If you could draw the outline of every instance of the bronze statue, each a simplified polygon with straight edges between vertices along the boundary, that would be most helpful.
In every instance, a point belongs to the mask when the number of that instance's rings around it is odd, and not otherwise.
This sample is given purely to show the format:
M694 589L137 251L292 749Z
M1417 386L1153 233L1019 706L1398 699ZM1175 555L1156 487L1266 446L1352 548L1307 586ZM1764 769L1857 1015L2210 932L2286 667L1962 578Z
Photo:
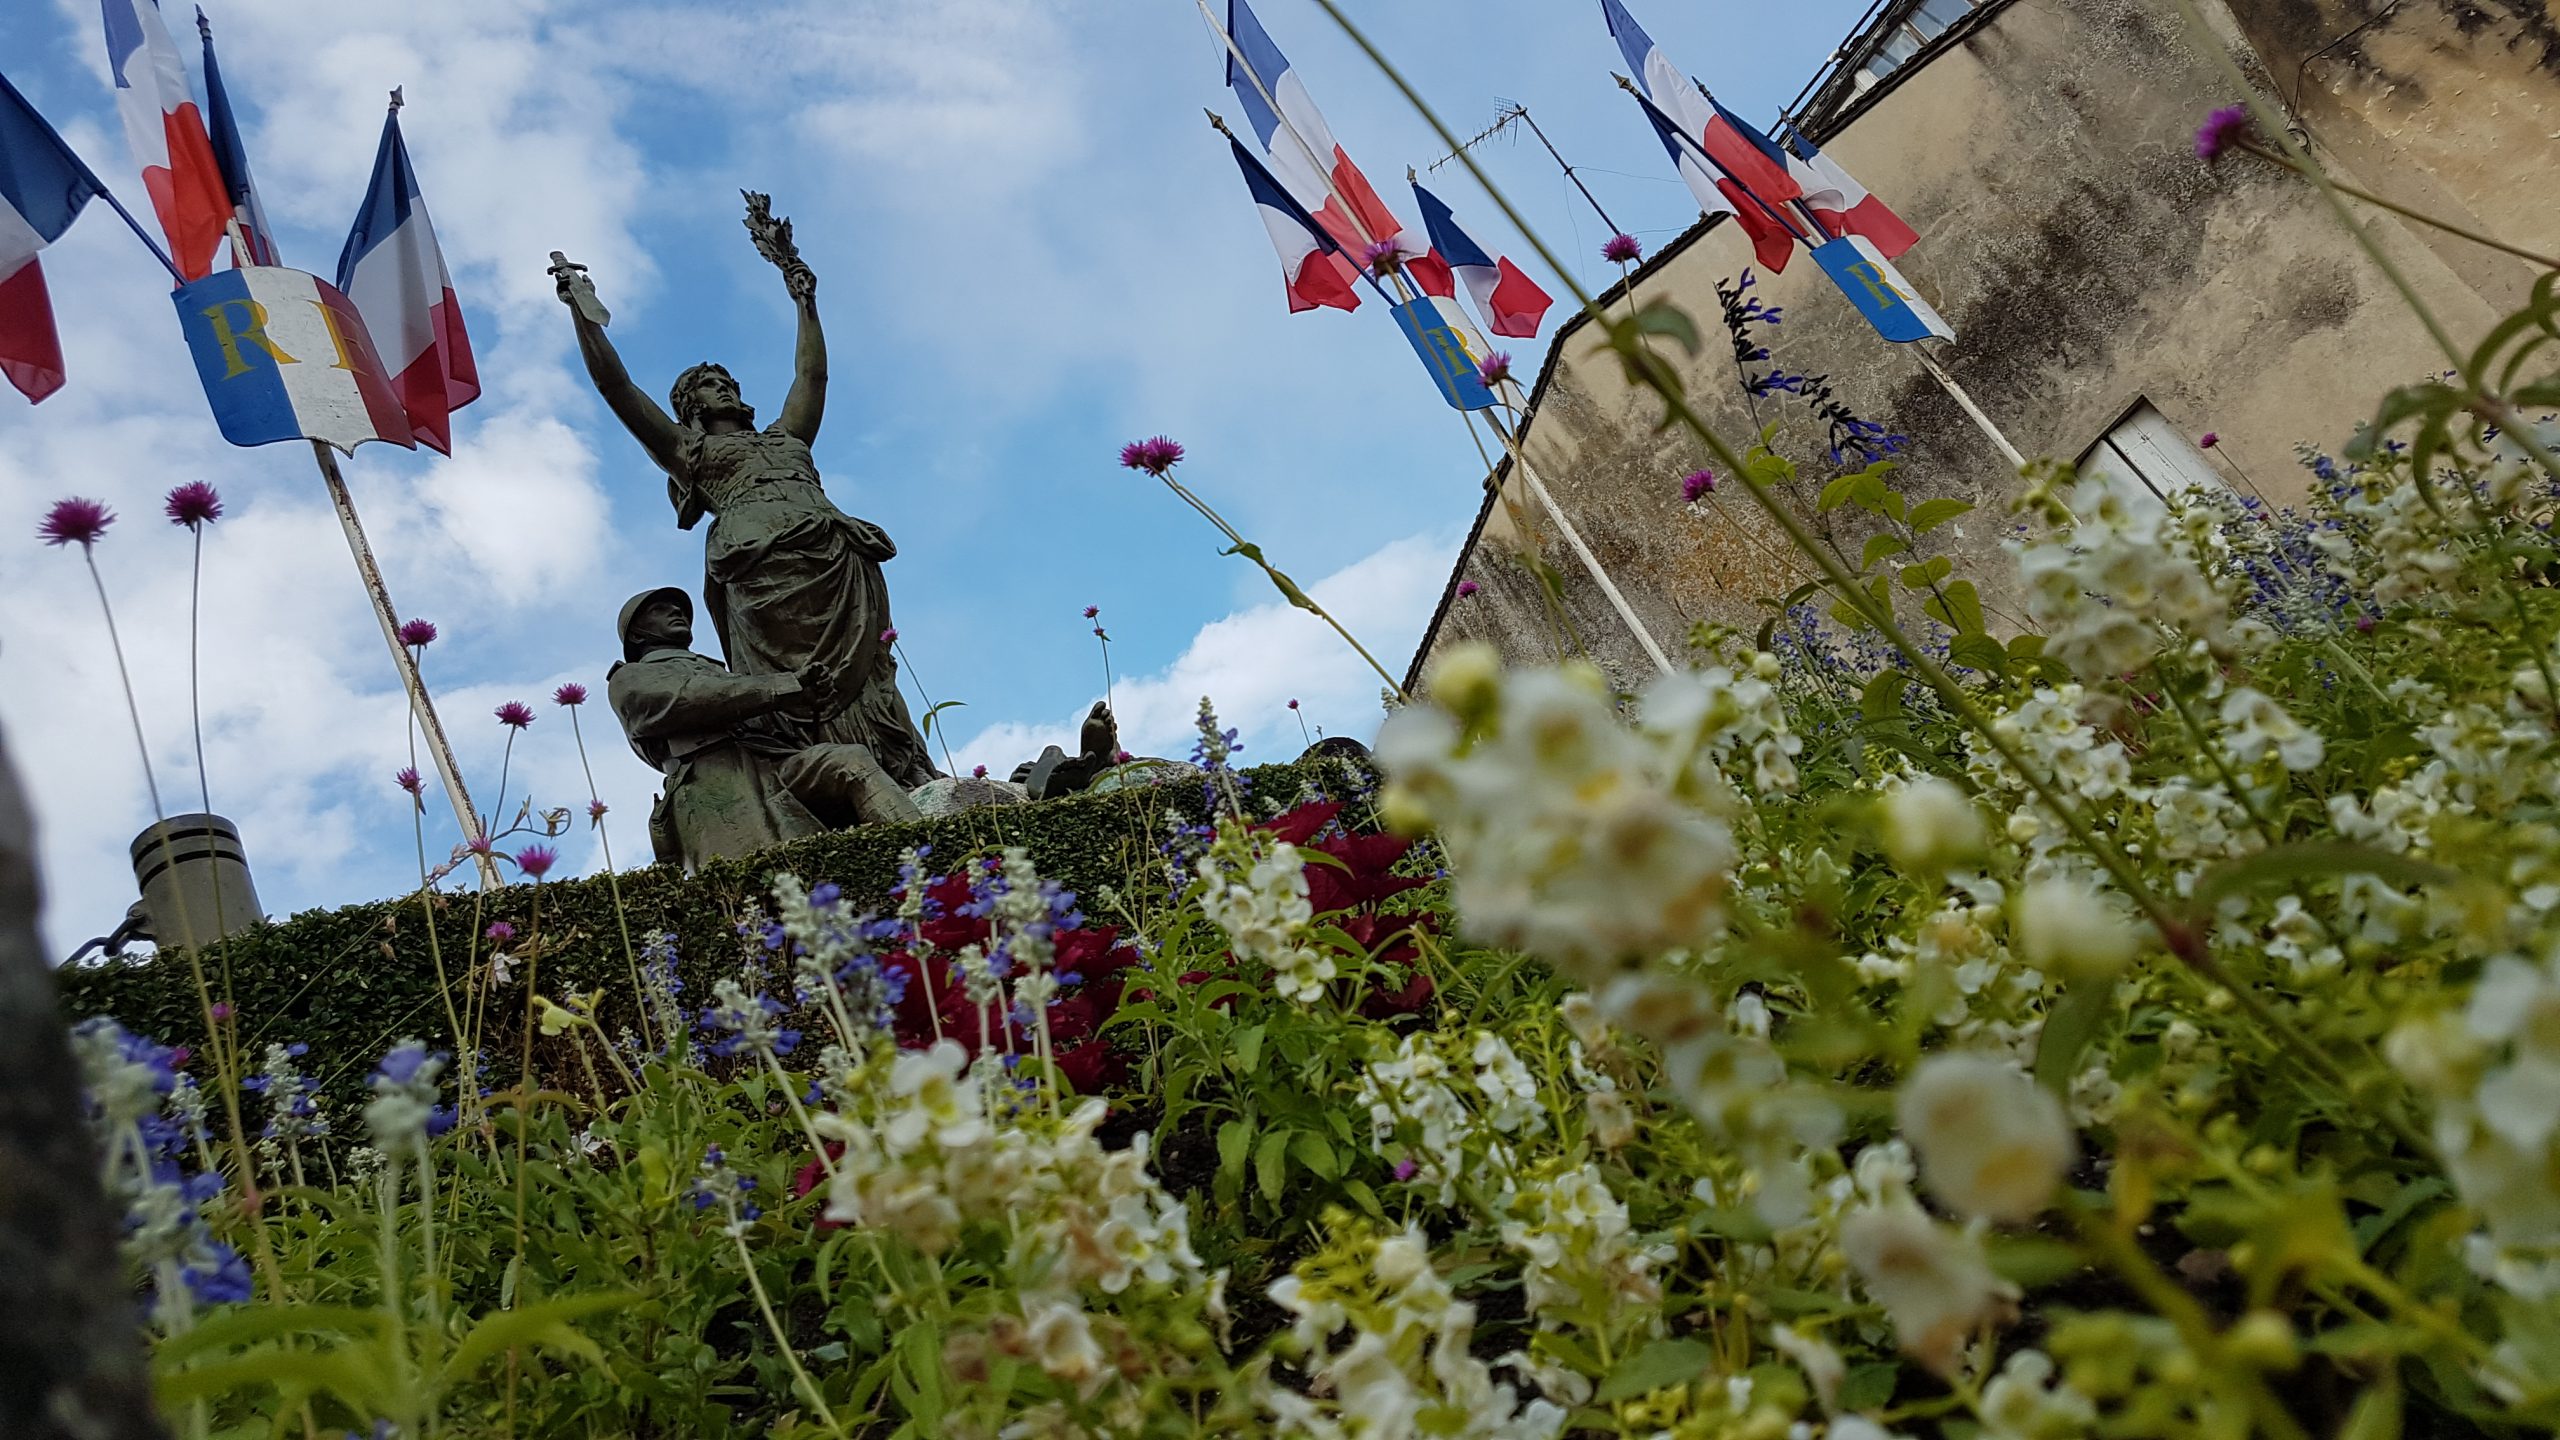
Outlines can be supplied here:
M788 677L822 665L837 681L836 701L828 706L775 712L765 723L794 746L859 744L896 783L912 789L938 775L898 688L887 588L881 567L897 550L880 528L842 513L827 497L811 453L825 407L828 357L815 303L816 277L797 252L788 221L771 217L766 197L748 191L747 227L760 253L779 268L799 314L795 379L776 422L760 431L731 374L715 363L696 364L677 378L669 397L672 416L633 384L604 327L609 318L582 269L555 252L552 270L591 377L608 406L665 474L680 528L690 529L709 513L703 602L732 672L741 677Z
M665 787L649 819L656 859L691 867L716 856L738 857L798 837L852 824L919 819L915 805L862 746L843 743L802 744L793 733L809 718L842 710L844 682L825 662L814 662L793 674L742 675L691 649L693 604L683 589L668 587L636 595L624 606L617 626L625 657L608 671L608 698L636 754L665 776Z

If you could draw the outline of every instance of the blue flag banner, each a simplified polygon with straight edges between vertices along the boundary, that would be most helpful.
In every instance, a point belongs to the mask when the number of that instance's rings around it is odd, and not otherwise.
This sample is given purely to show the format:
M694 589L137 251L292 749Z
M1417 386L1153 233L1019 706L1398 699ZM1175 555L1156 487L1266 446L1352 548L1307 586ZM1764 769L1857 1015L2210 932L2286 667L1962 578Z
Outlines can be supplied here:
M360 317L346 295L314 275L283 267L257 266L219 272L178 289L172 299L222 437L237 446L253 446L295 439L317 439L349 453L362 442L375 439L414 449L409 425Z
M1453 314L1455 301L1427 295L1393 307L1397 322L1422 359L1449 406L1466 411L1495 408L1498 398L1485 384L1477 367L1483 357L1473 352L1462 312Z
M1952 328L1865 236L1852 236L1832 240L1813 249L1812 254L1819 265L1884 339L1898 343L1912 343L1933 338L1952 341L1955 337Z

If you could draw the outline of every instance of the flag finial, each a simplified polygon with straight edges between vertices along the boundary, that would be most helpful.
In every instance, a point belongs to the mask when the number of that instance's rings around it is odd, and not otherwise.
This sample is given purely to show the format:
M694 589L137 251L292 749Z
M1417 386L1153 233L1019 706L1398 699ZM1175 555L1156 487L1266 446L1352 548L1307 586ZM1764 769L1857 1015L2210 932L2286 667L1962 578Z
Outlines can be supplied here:
M1232 133L1223 117L1212 110L1208 110L1204 108L1204 113L1212 127L1222 134L1232 139Z
M404 107L403 87L393 87L389 93L389 110L394 113Z
M210 43L211 35L209 19L201 6L196 6L195 11L196 25L201 38Z

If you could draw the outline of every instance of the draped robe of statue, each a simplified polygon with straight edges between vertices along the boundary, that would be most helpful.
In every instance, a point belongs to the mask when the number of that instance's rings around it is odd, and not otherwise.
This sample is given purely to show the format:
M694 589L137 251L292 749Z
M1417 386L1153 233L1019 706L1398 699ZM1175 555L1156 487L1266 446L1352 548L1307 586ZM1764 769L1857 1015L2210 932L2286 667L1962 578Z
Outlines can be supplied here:
M864 745L893 780L914 788L936 774L899 689L894 655L882 636L892 626L883 564L897 551L881 528L845 514L827 498L807 444L777 424L711 434L688 427L668 480L680 527L691 530L707 512L713 517L706 543L704 606L732 671L743 676L791 675L817 661L858 682L853 702L833 716L812 719L778 714L766 722L798 746L840 742Z

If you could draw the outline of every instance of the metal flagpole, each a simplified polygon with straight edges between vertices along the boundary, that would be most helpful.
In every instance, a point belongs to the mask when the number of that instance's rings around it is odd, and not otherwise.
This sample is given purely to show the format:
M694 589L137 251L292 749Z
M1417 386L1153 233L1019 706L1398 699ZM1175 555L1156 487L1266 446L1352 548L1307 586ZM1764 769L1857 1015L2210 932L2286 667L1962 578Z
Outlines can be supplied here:
M399 639L399 621L334 454L325 441L310 440L315 460L348 543L363 585L392 654L412 712L425 735L431 758L452 804L466 842L484 841L486 832L474 808L459 767L410 649ZM473 851L484 888L498 888L503 882L492 856ZM246 254L236 215L227 223L236 261ZM402 105L399 89L393 89L390 105L395 112Z
M1910 348L1918 361L2000 452L2015 470L2023 470L2028 462L1997 425L1943 367L1936 357L1921 345L1915 344Z
M1359 214L1333 183L1330 165L1318 156L1277 104L1258 72L1211 10L1207 0L1196 0L1200 13L1285 131L1325 184L1328 194L1341 208L1364 243L1376 244ZM1493 428L1532 487L1571 542L1571 547L1650 656L1667 674L1672 667L1611 580L1534 476L1500 425ZM1400 272L1390 272L1398 294L1409 302L1413 297ZM1220 133L1234 139L1222 118L1210 111L1209 120ZM1368 276L1373 286L1379 283L1374 275Z
M1565 515L1509 431L1489 414L1485 419L1532 492L1553 519L1559 531L1649 657L1663 674L1673 674L1676 669Z

